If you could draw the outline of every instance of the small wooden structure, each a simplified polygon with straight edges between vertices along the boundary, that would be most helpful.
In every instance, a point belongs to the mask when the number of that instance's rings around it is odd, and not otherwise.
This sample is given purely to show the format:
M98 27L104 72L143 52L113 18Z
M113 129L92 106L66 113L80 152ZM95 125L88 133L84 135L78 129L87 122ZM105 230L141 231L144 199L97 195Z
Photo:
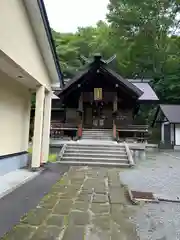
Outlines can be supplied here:
M56 89L55 93L60 99L53 99L52 104L52 124L51 134L58 136L69 133L69 136L74 137L81 137L83 129L111 129L114 139L125 138L134 138L140 140L148 137L148 127L145 123L142 125L135 123L135 118L142 104L153 103L158 101L158 98L147 81L139 80L125 79L114 71L108 68L107 62L103 60L100 55L95 55L93 61L87 64L87 66L72 79L67 82L63 89ZM60 133L57 135L52 132Z
M157 110L152 126L152 127L157 126L159 126L161 134L161 140L160 147L165 148L171 148L180 149L180 105L170 104L161 104Z

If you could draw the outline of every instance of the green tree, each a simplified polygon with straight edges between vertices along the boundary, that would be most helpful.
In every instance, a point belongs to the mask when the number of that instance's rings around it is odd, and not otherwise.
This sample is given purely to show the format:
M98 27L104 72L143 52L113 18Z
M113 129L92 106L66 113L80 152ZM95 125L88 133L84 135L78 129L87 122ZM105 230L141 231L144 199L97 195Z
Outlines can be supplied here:
M114 40L116 43L116 49L119 49L119 54L123 45L121 56L123 57L118 58L120 66L124 68L124 72L130 77L138 76L139 77L148 77L153 79L153 83L163 98L168 98L168 94L165 88L171 86L173 95L177 96L175 89L175 79L178 79L178 67L176 63L179 59L179 55L178 51L174 56L171 55L175 45L173 45L171 36L173 32L177 34L179 18L178 16L180 8L180 2L175 0L146 0L142 1L136 0L110 0L110 3L108 7L109 11L107 17L114 34ZM174 69L173 76L170 67L172 70L172 64ZM180 84L177 80L176 82L176 87Z
M69 78L73 77L80 67L81 66L81 62L79 58L79 47L75 45L76 37L77 36L72 33L65 33L61 34L54 31L52 31L53 35L55 41L56 49L61 66L63 73L65 78Z
M107 23L103 22L104 21L99 21L96 27L88 27L78 28L77 32L73 34L74 33L59 33L52 30L53 36L55 43L57 52L59 59L65 78L70 78L74 76L78 70L82 68L82 64L81 56L85 56L86 58L90 58L96 53L101 53L105 59L111 57L114 53L113 43L111 41L111 31Z

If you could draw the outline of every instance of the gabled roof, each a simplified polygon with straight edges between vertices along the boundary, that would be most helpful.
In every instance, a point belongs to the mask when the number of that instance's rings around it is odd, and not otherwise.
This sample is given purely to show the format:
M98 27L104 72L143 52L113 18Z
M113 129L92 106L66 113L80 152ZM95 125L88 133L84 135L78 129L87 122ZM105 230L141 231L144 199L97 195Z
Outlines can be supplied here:
M136 96L140 102L146 101L151 102L157 101L159 100L156 94L152 88L150 84L151 79L126 79L108 67L106 61L103 60L100 55L96 55L95 57L94 55L94 61L91 62L87 61L87 64L82 71L79 72L75 77L70 80L70 79L64 79L65 85L61 90L59 89L55 89L56 91L56 95L60 96L64 94L67 90L74 86L76 87L87 74L94 69L95 71L99 70L101 73L111 77L114 81L114 82L120 86L122 86L130 91L131 95Z
M142 91L137 87L126 79L125 79L114 71L110 69L105 65L104 65L101 67L102 71L106 71L106 73L110 74L112 76L118 80L119 80L119 83L126 87L130 89L134 92L135 92L138 97L140 97L143 93L143 91Z
M83 77L89 72L90 68L91 67L86 67L86 68L78 73L75 77L68 81L66 85L64 87L61 92L64 92L69 88L75 83Z
M161 107L160 108L163 113L167 119L170 123L180 123L180 105L167 105L163 104L159 106Z
M163 114L165 118L166 118L169 123L178 124L180 123L180 105L170 104L160 104L157 109L152 123L151 126L154 127L155 123L158 122L162 122L165 121L158 118L163 116L160 115Z
M132 80L133 85L134 85L144 93L140 96L139 101L158 101L159 99L156 94L152 88L149 84L148 82L133 82Z
M144 93L140 96L138 100L141 102L142 101L156 102L160 100L159 99L149 83L152 80L148 79L127 79L125 80L131 83L135 86ZM60 85L52 85L54 91L57 96L60 94L62 90L59 86ZM67 86L69 85L71 80L69 79L64 79L65 87L67 84Z
M139 98L143 93L140 89L126 79L125 79L121 76L112 70L108 68L106 64L104 62L103 63L99 57L98 59L99 61L97 65L98 66L96 69L95 64L98 58L95 58L94 62L93 62L89 64L73 78L69 81L67 83L64 87L59 95L59 97L63 94L69 89L73 86L79 84L84 77L91 71L95 70L95 71L99 70L102 74L106 74L112 77L118 85L120 85L131 91L132 94Z

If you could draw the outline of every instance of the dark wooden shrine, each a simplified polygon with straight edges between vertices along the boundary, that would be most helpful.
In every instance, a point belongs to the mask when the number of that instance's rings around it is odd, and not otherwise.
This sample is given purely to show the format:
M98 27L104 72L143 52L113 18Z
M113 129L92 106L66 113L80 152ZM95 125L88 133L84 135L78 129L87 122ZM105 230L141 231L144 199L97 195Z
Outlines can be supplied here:
M83 128L93 129L95 128L102 129L112 129L112 132L115 139L118 137L141 137L141 133L147 133L147 125L136 125L134 119L139 109L141 103L158 101L158 99L154 92L148 83L141 80L131 80L125 79L107 67L109 65L102 59L100 55L96 55L93 61L86 66L84 70L80 72L72 79L68 81L64 88L59 91L55 91L55 94L60 98L52 100L52 130L66 134L69 133L73 136L81 137Z

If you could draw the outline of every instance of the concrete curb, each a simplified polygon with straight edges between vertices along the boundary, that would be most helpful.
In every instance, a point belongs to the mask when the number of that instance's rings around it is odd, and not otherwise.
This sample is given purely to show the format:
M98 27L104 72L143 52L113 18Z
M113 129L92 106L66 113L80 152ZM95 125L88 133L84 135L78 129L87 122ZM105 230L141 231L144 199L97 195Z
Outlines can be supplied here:
M34 173L34 175L27 177L21 182L11 188L10 188L6 190L0 194L0 199L4 197L12 192L26 183L39 175L40 175L43 170L39 170L41 171Z

